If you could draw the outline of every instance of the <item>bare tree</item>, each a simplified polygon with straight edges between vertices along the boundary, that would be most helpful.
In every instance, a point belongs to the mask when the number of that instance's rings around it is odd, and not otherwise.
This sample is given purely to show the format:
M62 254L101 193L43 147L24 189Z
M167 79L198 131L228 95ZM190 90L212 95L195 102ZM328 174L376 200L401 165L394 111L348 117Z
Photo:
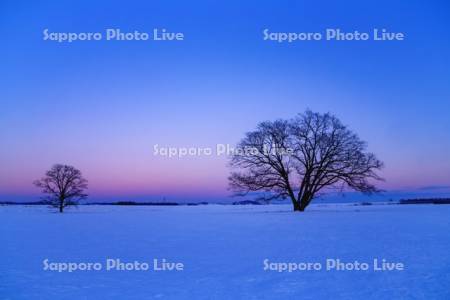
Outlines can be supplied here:
M47 195L43 198L51 205L59 208L59 212L62 213L65 207L69 205L73 205L77 204L79 200L85 199L88 195L83 192L87 189L87 180L83 178L80 171L72 166L57 164L47 171L44 177L34 182L34 185L42 189L42 193Z
M262 122L255 131L247 133L235 149L230 162L232 170L229 180L231 189L238 195L245 195L254 192L269 194L263 198L270 200L280 198L289 198L292 202L294 211L303 211L320 193L334 189L351 189L368 194L380 191L370 181L383 179L375 172L382 168L383 164L372 153L366 152L366 143L360 140L358 136L341 123L338 118L328 113L324 114L316 113L309 110L291 120L278 120L274 122Z

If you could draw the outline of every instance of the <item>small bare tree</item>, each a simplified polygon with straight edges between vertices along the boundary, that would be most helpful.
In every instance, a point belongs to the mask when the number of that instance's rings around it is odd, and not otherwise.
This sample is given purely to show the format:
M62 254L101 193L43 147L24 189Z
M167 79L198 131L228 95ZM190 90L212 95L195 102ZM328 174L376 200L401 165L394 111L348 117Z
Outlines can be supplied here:
M308 110L294 119L260 123L255 131L247 133L238 145L233 154L230 163L232 170L229 180L231 189L238 195L245 195L251 192L268 193L269 197L263 196L267 200L279 198L289 198L292 202L294 211L303 211L320 192L329 191L336 188L343 189L348 188L368 194L380 191L370 181L383 179L375 172L384 166L374 154L366 152L366 143L360 140L358 136L341 123L338 118L330 114L315 113Z
M72 166L57 164L47 171L44 177L34 182L36 186L42 189L42 193L47 194L44 198L51 206L59 208L59 212L62 213L65 207L69 205L73 205L77 204L79 200L85 199L88 195L83 192L87 189L87 180L83 178L80 171Z

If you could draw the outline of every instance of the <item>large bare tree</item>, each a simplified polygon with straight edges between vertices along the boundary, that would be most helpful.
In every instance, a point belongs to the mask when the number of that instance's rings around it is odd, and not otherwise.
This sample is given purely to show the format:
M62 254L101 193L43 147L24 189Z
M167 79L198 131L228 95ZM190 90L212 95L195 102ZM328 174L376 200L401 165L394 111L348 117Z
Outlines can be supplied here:
M373 154L366 151L366 144L354 133L341 123L337 117L328 113L324 114L316 113L309 110L291 120L280 120L260 123L255 131L250 132L241 140L231 158L230 163L232 170L229 180L231 189L238 195L246 195L252 192L263 194L266 200L270 200L278 198L289 198L292 202L294 211L302 211L321 193L335 189L350 189L369 194L379 191L372 182L383 179L375 172L383 167L383 163Z
M37 187L41 188L43 193L47 195L43 198L51 205L60 209L58 210L61 214L66 206L77 204L79 200L85 199L88 195L83 192L87 189L87 180L83 178L81 171L72 166L56 164L48 171L47 171L44 177L34 182Z

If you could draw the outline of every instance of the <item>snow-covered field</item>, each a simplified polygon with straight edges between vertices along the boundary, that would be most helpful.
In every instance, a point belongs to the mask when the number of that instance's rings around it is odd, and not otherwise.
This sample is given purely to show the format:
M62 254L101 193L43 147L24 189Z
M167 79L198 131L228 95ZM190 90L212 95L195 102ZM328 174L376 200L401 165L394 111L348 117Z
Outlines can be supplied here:
M401 299L450 299L450 205L375 205L371 206L329 205L312 206L306 213L291 213L289 206L280 205L262 206L230 206L210 205L187 207L145 207L81 206L61 215L43 207L0 206L0 299L268 299ZM84 262L100 262L102 269L98 271L85 271L63 272L43 270L45 258L49 263ZM320 270L283 272L264 270L264 259L269 262L304 263L319 263L324 267ZM106 260L117 258L124 262L149 262L150 271L130 271L106 270ZM326 259L339 259L343 262L367 262L371 269L364 271L348 271L326 270ZM184 271L153 271L153 259L184 263ZM373 259L405 264L403 271L373 271Z

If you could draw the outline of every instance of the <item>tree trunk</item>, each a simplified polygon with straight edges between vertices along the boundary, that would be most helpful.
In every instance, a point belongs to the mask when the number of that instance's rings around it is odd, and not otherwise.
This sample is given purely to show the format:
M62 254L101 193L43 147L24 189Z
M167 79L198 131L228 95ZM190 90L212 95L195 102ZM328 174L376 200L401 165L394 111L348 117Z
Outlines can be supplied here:
M59 204L59 212L62 213L63 213L63 211L64 205L63 207L64 200L62 199L60 199Z
M312 199L312 197L308 195L310 194L304 194L301 199L300 201L299 210L300 211L304 211L311 201Z
M300 205L297 200L296 200L294 196L292 196L290 197L293 205L293 208L294 212L297 211L301 211L300 209Z

